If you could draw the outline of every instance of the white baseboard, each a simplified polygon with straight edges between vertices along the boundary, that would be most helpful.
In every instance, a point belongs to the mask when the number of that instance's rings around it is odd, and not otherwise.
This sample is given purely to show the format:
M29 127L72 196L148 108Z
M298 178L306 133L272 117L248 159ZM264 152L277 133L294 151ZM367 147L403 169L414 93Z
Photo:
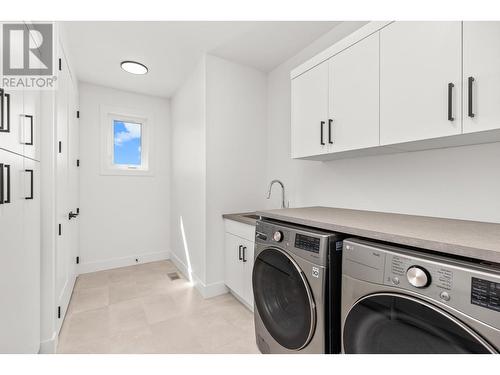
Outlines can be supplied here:
M195 287L205 299L228 293L228 289L225 285L223 281L218 282L214 283L206 284L194 273L192 273L191 276L193 284ZM172 251L170 259L183 275L187 279L189 279L189 273L187 265Z
M58 334L54 333L52 338L48 340L40 342L40 347L39 354L55 354L57 349L58 339Z
M79 264L77 270L78 274L82 274L99 271L129 266L132 265L152 262L161 260L165 260L170 258L170 252L166 251L164 252L160 252L143 254L136 256L129 256L120 258L116 258L100 261L87 263L83 263ZM138 257L139 262L135 262Z

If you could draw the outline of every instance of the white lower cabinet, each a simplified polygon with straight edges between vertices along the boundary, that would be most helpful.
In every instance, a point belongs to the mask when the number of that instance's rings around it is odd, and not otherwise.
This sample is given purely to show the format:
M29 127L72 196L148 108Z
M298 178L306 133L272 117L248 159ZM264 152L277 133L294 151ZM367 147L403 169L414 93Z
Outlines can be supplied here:
M2 307L0 311L0 353L35 353L39 352L40 336L40 212L39 189L39 163L8 151L0 150L0 253L2 261L0 265L0 288L2 295Z
M225 236L225 283L227 287L249 307L253 309L252 273L254 261L254 248L255 244L253 240L248 240L248 233L252 233L250 228L256 229L248 225L240 224L246 228L241 232L237 233L243 235L247 238L243 238L235 234L226 231Z

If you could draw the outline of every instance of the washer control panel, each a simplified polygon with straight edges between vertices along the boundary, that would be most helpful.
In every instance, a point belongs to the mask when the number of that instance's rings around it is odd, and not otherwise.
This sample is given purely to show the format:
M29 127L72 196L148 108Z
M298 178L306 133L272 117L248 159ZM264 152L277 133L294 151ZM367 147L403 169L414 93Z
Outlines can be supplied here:
M493 282L486 280L474 277L472 277L471 286L471 303L475 305L481 306L495 311L500 312L500 283Z
M311 252L318 253L319 253L320 247L320 238L297 233L295 236L295 241L294 245L296 248Z

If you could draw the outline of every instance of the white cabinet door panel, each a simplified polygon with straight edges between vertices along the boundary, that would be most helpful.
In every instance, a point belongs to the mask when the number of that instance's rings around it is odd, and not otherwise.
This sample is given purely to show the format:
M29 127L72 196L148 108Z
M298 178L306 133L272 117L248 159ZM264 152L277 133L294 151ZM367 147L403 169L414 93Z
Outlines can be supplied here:
M467 133L500 128L500 22L478 21L480 22L463 22L463 85L464 89L463 116L463 132ZM469 78L474 79L470 83L469 89Z
M461 118L461 22L396 22L381 30L380 35L380 139L382 145L427 139L458 134L462 133ZM453 83L451 103L453 122L448 119L448 84Z
M39 275L40 266L39 257L39 241L36 241L37 231L32 231L31 224L39 225L39 217L36 210L27 210L26 190L29 189L27 175L25 171L25 159L21 156L6 151L0 150L0 159L3 187L0 191L3 196L3 204L0 204L0 236L1 240L0 253L2 261L0 265L0 286L2 306L0 310L0 353L37 353L39 349L39 324L40 320L39 305L40 282ZM32 239L32 246L25 246ZM36 215L31 217L25 217L31 214Z
M379 142L379 33L370 36L335 56L330 59L329 88L330 92L329 99L329 125L328 136L331 143L331 151L336 152L378 146Z
M324 62L291 81L291 91L292 101L291 108L292 112L291 115L292 127L291 131L292 143L292 158L297 158L322 154L328 152L329 148L326 139L327 134L326 125L328 113L328 62ZM321 137L321 131L323 131L323 140Z
M235 293L242 296L243 292L243 283L242 272L243 268L242 261L242 245L244 240L236 236L226 232L225 237L225 284Z
M0 106L0 114L3 119L0 125L0 148L8 150L21 155L23 154L24 146L24 134L23 130L24 126L24 94L23 90L11 90L5 89L0 97L0 100L3 100L3 105Z

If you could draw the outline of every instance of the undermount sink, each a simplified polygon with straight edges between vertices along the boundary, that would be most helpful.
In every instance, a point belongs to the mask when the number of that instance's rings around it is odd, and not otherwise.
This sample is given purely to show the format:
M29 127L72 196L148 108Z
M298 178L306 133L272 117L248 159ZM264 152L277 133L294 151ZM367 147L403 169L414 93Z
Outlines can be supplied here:
M259 220L260 218L260 216L259 215L251 214L247 214L245 215L241 215L244 217L252 219Z

